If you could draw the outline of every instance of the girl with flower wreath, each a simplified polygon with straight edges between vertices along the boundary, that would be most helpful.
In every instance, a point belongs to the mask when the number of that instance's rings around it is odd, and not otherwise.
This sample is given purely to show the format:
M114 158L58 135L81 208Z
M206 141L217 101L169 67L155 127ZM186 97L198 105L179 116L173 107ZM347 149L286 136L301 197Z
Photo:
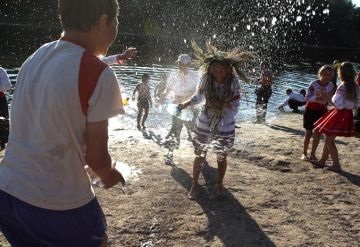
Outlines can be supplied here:
M253 54L236 49L228 52L223 52L219 51L209 43L207 44L208 52L204 53L193 40L192 44L196 57L195 64L205 68L206 73L202 77L197 86L196 93L189 99L178 105L179 111L191 105L200 103L205 98L204 104L198 115L194 126L193 137L193 141L195 157L193 164L193 179L192 186L188 195L188 199L194 199L199 191L199 185L198 181L202 166L205 161L205 157L208 149L212 147L217 155L218 173L218 180L216 186L216 194L222 197L225 193L223 182L227 166L227 156L230 149L234 145L235 131L235 117L239 105L240 97L240 88L238 80L235 73L242 79L248 81L239 69L240 64L253 58Z

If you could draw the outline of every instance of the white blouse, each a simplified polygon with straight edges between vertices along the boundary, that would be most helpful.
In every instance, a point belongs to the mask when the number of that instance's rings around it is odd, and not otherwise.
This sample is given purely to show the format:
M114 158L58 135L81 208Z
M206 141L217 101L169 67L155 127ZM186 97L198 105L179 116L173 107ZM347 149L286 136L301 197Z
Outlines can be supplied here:
M357 97L356 101L353 101L346 99L345 94L345 87L342 83L341 85L339 85L333 97L332 96L332 101L335 107L340 110L345 109L355 109L360 107L360 87L358 86L356 86L357 93Z

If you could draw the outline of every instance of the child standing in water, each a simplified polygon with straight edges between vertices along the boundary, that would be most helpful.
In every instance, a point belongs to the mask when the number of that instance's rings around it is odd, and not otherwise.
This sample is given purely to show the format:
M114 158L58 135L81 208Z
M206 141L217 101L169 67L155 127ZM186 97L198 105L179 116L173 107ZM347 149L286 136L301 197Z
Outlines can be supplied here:
M331 97L333 93L334 87L333 83L330 81L333 75L333 71L332 67L328 65L323 65L319 70L318 75L319 79L311 82L307 90L306 98L307 104L306 102L305 112L303 118L303 127L305 128L305 132L303 148L303 153L301 157L302 160L316 160L315 153L320 139L320 135L317 131L313 133L314 123L327 112L327 104L331 101ZM307 156L307 152L310 140L313 135L313 139L310 157Z
M260 78L258 79L259 81L259 86L256 88L255 93L257 97L256 100L256 116L257 118L255 122L258 123L265 123L265 118L267 111L267 105L270 98L272 94L272 89L273 73L268 62L263 61L260 66L261 72Z
M335 108L327 113L316 122L314 131L321 134L325 134L325 143L321 159L316 164L320 166L324 166L329 155L331 156L333 164L328 168L335 171L341 171L341 167L338 155L338 151L335 144L335 137L340 136L349 137L355 135L355 129L353 121L353 114L352 110L360 107L360 88L355 82L355 71L351 63L345 62L338 67L338 76L341 82L337 89L335 95L331 98Z
M148 74L143 74L142 77L142 82L137 85L136 86L133 92L133 96L132 97L134 101L136 92L138 93L137 104L138 109L137 122L137 128L139 129L144 128L142 129L146 129L145 122L148 116L150 106L151 108L152 106L152 102L150 93L149 78L150 78ZM144 110L144 115L143 113ZM141 121L141 126L140 124Z
M218 180L216 186L216 191L217 195L223 196L225 192L223 182L227 166L227 156L230 149L234 145L235 131L235 117L239 105L240 97L239 83L233 72L234 67L237 60L231 59L223 52L218 51L208 56L202 63L206 68L206 72L202 77L197 87L195 95L190 99L185 101L177 107L181 110L191 105L199 103L205 96L205 102L196 120L194 128L193 140L195 157L193 164L193 179L192 186L188 195L188 199L194 199L199 189L199 185L198 181L202 165L205 160L205 156L211 143L214 143L213 148L217 155L218 173ZM250 54L244 52L241 54Z

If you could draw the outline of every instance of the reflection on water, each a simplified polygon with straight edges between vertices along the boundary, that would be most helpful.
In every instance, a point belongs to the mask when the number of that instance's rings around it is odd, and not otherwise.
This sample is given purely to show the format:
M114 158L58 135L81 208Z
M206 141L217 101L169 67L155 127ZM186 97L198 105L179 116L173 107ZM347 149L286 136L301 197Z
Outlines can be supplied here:
M135 129L136 116L137 112L136 102L131 100L132 93L137 83L140 83L142 74L146 73L150 75L150 87L153 93L154 88L164 75L168 74L176 68L172 67L167 68L157 67L146 67L124 66L113 66L120 84L123 97L130 97L129 103L125 108L126 114L121 116L116 117L110 121L110 126L112 130L121 129ZM270 100L268 108L267 120L270 121L279 114L277 107L286 97L285 90L290 87L296 92L303 88L306 88L310 81L316 79L316 71L309 66L294 66L286 65L284 70L277 73L274 79L273 94ZM147 122L147 127L152 129L155 128L161 134L166 135L171 123L171 117L169 113L171 105L154 102L153 108L151 108ZM242 97L238 113L236 117L238 122L245 121L249 121L255 118L255 94L254 92L256 85L241 84L242 92ZM142 134L138 133L139 137ZM308 72L309 70L315 72Z
M155 66L151 67L131 66L113 66L121 87L123 98L131 98L125 108L126 114L115 117L110 120L110 136L113 140L117 140L131 136L135 139L142 136L141 132L131 131L128 136L118 134L117 130L136 130L136 120L137 108L136 103L131 99L132 93L136 85L141 82L141 78L142 74L146 73L150 75L150 85L152 96L156 85L163 77L177 68L173 67L167 67ZM295 65L285 65L283 70L275 74L273 92L268 107L267 121L270 121L279 114L277 107L286 97L285 92L286 88L291 88L296 92L303 88L306 88L310 81L315 79L317 69L305 64L301 66ZM156 129L157 134L161 136L165 136L170 128L171 122L171 116L168 112L174 109L171 105L161 104L155 101L149 113L147 124L147 129ZM255 94L254 92L256 85L252 84L241 84L242 92L242 97L238 113L236 117L237 122L245 121L249 121L255 118ZM7 71L13 84L15 84L18 68ZM7 94L10 103L12 98L13 88Z
M146 73L150 75L150 86L152 95L157 84L164 76L175 70L175 67L167 67L155 66L151 67L131 66L114 66L113 68L121 86L121 90L124 98L130 97L129 103L125 107L126 114L115 117L110 120L110 137L113 141L131 137L134 143L138 137L143 138L142 132L136 131L136 119L137 109L136 102L131 99L132 93L136 85L141 82L141 78L142 74ZM285 92L286 88L291 88L296 92L303 88L306 88L310 81L316 79L316 70L319 68L314 68L307 64L300 65L285 65L283 70L276 73L274 78L273 93L268 106L267 122L279 115L277 107L286 97ZM170 129L171 121L171 116L169 113L171 105L161 104L155 101L152 108L150 110L146 128L152 130L156 129L156 135L165 136ZM255 94L254 92L256 85L252 84L241 84L242 92L242 97L238 113L236 117L237 122L255 120ZM18 68L12 70L8 70L9 75L13 84L15 84ZM8 98L10 103L13 90L8 91ZM123 131L117 130L127 130L128 135L125 137ZM187 136L184 130L183 135Z

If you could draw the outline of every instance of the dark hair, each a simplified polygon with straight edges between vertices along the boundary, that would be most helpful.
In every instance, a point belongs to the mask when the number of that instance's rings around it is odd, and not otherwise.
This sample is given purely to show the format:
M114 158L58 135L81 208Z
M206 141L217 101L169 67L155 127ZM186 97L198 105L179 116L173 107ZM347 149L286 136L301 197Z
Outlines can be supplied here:
M292 88L291 90L290 88L286 90L286 94L288 94L292 93Z
M300 91L300 95L301 93L305 98L306 92L306 90L305 89L301 89Z
M74 30L78 31L89 32L93 26L97 23L101 15L106 14L108 17L108 24L110 24L118 14L118 0L58 0L58 5L60 16L61 25L64 30Z
M148 80L150 78L149 74L146 74L146 73L142 75L142 81Z

